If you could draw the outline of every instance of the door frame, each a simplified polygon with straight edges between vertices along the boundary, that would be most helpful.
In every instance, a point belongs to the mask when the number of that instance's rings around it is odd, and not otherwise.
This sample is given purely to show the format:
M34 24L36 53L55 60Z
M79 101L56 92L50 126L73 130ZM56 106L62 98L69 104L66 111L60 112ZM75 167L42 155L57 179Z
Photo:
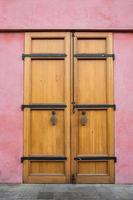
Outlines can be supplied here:
M92 33L92 34L95 32L88 30L65 30L67 31L59 30L51 30L49 31L42 31L45 32L55 33L68 32L72 36L74 32L81 32ZM70 83L71 87L71 98L70 102L71 102L73 93L72 82L71 84L73 73L73 68L72 66L74 65L75 61L72 61L75 59L70 59L71 61L70 65L71 65L70 69L71 69L70 75L71 79ZM74 156L73 154L71 142L73 140L70 140L70 147L71 145L70 151L71 163L70 161L71 174L73 174L74 168L72 165L73 157ZM110 128L114 129L113 130L113 134L114 138L111 143L113 144L113 150L110 145L110 152L114 154L115 150L114 142L115 138L115 131L114 126ZM27 125L26 120L29 116L28 110L26 115L25 113L24 122L25 126L24 127L24 132L26 132L26 129L29 129L28 124ZM72 58L74 46L72 49L73 43L73 37L70 38L71 42L70 47L71 55L70 57ZM24 144L25 148L23 149L24 155L27 150L28 152L28 144L27 140L24 136L24 141L25 143L26 141L27 145ZM108 86L109 96L112 94L110 93L112 93L114 97L114 93L113 90L114 80L112 86L113 87ZM70 138L72 138L71 131L72 131L72 127L71 125L73 120L72 113L71 114L70 121L71 121L70 126ZM30 84L28 79L27 81L27 77L24 77L24 91L27 91L27 86L25 86L25 81L29 84ZM26 59L28 60L25 60L25 64L23 65L30 65L30 60ZM29 101L26 99L30 97L27 96L26 98L24 95L24 103ZM27 70L31 70L25 67L25 73L31 73ZM113 67L113 64L111 60L108 61L108 62L110 66L112 65ZM105 34L105 32L103 31L94 31L98 33L104 32L102 33ZM110 46L112 46L112 41L114 40L110 40ZM29 39L27 36L26 38L27 44ZM71 112L72 112L72 102L70 106L71 108ZM39 31L30 32L33 33L35 32L37 34ZM113 79L113 75L111 78L111 82ZM24 180L24 173L23 175L23 182ZM25 46L26 50L27 49L29 48ZM113 124L115 124L114 121ZM112 99L111 102L112 104ZM25 162L27 162L26 160ZM111 34L112 36L112 33ZM30 88L30 85L29 86ZM111 116L111 113L110 114Z

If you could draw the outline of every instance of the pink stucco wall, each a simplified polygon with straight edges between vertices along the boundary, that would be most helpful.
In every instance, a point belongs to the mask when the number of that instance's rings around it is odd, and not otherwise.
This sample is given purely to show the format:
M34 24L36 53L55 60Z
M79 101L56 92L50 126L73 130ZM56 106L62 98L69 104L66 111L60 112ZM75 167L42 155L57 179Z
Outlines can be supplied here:
M115 74L115 102L117 106L116 115L115 127L116 153L118 160L116 167L116 182L119 183L133 183L133 105L132 107L133 99L133 33L131 34L116 34L118 33L114 34L114 51L116 56L114 68Z
M22 167L20 162L20 158L22 154L22 147L23 125L22 112L20 106L23 101L23 63L21 57L23 51L24 43L24 35L20 33L1 33L0 36L0 182L21 182L22 178Z
M133 7L133 0L0 0L0 28L3 29L46 29L53 28L57 29L60 28L76 28L80 29L84 28L93 29L117 29L115 28L122 29L133 29L133 13L132 15Z

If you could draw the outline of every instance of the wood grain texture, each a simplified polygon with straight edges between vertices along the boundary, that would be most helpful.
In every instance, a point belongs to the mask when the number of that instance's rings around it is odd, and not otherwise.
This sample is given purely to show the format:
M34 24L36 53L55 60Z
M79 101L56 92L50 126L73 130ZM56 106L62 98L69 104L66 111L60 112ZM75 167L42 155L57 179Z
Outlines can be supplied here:
M104 104L108 101L105 99L107 99L106 72L106 68L107 68L105 60L78 60L77 63L77 78L76 76L77 84L77 101L75 102L79 103L98 104Z
M82 126L81 121L81 117L82 113L80 110L79 114L78 129L79 129L78 136L78 155L107 155L108 151L107 146L108 145L107 140L107 113L105 110L101 111L97 110L92 110L94 111L87 111L86 113L87 121L86 126Z
M65 78L65 69L64 71L65 65L65 61L63 60L33 60L32 63L32 78L31 76L32 84L32 90L31 88L32 94L31 99L32 103L63 103L65 98L65 82L64 84Z

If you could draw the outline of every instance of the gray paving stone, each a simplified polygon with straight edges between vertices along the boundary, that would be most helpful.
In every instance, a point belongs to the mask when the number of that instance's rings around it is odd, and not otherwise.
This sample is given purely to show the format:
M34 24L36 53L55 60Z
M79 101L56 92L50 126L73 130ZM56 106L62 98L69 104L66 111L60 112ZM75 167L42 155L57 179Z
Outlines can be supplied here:
M23 191L19 192L21 191L15 193L17 193L17 198L24 199L37 199L38 193L39 192L37 192L33 190L34 191Z
M79 192L58 192L60 193L56 193L55 198L57 200L69 200L67 199L72 200L79 200L83 199L82 200L91 199L94 200L92 199L96 200L94 199L99 199L98 196L94 195L92 195L94 196L83 193Z
M37 198L38 199L53 199L54 197L54 193L52 192L39 192Z
M46 184L45 188L44 186L44 191L51 192L68 192L66 191L70 190L71 186L72 187L74 186L71 184L58 184L60 185L56 184Z
M111 187L106 188L108 187L106 186L101 185L101 187L95 187L96 190L100 198L100 199L105 200L116 200L116 197L110 188Z
M43 200L69 200L120 200L133 200L133 185L120 185L106 184L108 185L100 184L70 184L0 184L0 200Z
M0 192L0 198L10 199L11 198L16 198L17 197L17 193L16 192L12 192L7 191L3 192Z

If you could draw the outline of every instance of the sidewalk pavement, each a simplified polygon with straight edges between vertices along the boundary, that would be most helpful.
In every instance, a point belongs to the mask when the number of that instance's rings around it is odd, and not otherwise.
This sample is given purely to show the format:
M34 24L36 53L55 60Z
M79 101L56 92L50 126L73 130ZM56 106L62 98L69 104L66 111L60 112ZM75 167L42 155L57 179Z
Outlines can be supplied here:
M0 200L52 200L133 200L133 185L129 185L105 184L0 184Z

